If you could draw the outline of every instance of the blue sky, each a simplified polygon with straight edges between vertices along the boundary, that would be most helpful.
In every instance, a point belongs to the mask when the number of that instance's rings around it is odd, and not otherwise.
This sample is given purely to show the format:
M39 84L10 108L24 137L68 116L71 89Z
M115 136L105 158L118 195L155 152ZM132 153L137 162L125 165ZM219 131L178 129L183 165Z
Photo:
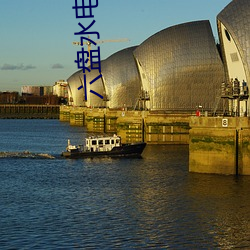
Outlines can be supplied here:
M80 31L78 24L79 20L84 26L88 26L92 20L96 21L91 31L97 31L100 35L100 40L108 40L113 39L128 38L129 42L104 43L100 44L101 58L102 60L108 57L114 53L127 47L138 45L152 35L161 30L181 23L200 20L210 20L215 38L217 36L216 21L216 17L219 12L231 2L231 0L112 0L99 0L99 4L97 8L93 9L94 19L88 18L76 19L73 8L75 0L0 0L0 91L20 91L22 85L53 85L55 81L62 79L66 80L72 74L78 70L77 65L73 62L76 58L76 54L80 47L71 45L73 41L78 41L77 36L73 34ZM95 40L95 36L91 39Z

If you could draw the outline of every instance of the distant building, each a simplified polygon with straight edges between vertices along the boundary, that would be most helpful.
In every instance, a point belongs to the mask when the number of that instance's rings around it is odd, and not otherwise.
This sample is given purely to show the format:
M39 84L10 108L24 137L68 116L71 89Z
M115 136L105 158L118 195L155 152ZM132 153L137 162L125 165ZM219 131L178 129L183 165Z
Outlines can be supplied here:
M17 104L19 101L19 93L17 92L0 92L0 104Z
M22 95L32 95L39 96L52 95L53 93L53 87L51 86L23 86L22 85L21 90Z
M32 96L26 95L28 96L22 96L22 104L37 105L57 105L61 102L60 101L59 97L58 97L54 95L48 95L40 96L30 95Z
M53 95L53 86L22 86L21 91L21 93L22 97L21 97L19 102L25 104L44 105L57 105L61 103L60 99L57 95Z
M21 94L24 95L33 95L40 96L40 87L36 86L22 86L21 89Z
M53 95L53 86L44 86L40 88L43 89L43 93L42 91L44 97L45 96Z
M53 86L53 95L55 95L59 97L68 98L68 84L67 82L63 80L60 80L56 82L55 83Z

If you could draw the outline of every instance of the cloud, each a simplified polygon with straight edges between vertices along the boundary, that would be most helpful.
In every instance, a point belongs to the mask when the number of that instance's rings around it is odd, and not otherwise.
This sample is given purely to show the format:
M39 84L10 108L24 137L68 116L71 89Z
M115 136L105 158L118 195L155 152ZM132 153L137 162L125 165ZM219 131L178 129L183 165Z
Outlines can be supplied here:
M58 63L54 64L53 64L51 68L54 69L63 69L64 67L62 64Z
M25 66L24 66L22 70L25 70L36 69L36 66L31 65L27 65Z
M32 65L26 65L22 64L16 65L8 64L4 64L0 69L3 70L26 70L35 69L36 67Z

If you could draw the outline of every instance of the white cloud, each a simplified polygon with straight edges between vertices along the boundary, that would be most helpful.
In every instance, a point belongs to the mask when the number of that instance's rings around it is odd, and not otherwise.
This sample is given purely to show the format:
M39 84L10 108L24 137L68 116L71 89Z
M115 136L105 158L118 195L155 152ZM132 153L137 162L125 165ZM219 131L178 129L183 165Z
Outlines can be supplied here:
M58 63L54 64L53 64L51 68L54 69L63 69L64 67L62 64Z

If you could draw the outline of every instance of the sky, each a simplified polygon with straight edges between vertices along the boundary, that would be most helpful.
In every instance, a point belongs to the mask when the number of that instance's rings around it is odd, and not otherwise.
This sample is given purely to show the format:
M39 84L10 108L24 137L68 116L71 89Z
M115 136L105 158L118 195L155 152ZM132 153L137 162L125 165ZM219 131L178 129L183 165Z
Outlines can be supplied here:
M76 18L75 10L71 8L75 5L75 0L0 0L0 91L21 91L21 86L28 85L34 86L38 85L51 86L57 81L62 80L67 80L72 74L78 70L77 65L74 61L77 59L77 51L82 47L71 44L74 41L79 41L79 36L73 34L82 30L78 25L80 21L85 28L95 19L95 24L91 27L91 31L99 32L100 37L99 40L118 40L124 38L130 39L125 42L107 42L99 44L101 56L101 61L118 51L131 46L139 45L149 37L162 30L172 26L187 22L202 20L209 20L211 24L215 39L218 39L216 24L216 17L232 0L99 0L98 6L92 9L94 18ZM92 35L91 39L98 40L96 35ZM97 0L92 0L93 4Z

